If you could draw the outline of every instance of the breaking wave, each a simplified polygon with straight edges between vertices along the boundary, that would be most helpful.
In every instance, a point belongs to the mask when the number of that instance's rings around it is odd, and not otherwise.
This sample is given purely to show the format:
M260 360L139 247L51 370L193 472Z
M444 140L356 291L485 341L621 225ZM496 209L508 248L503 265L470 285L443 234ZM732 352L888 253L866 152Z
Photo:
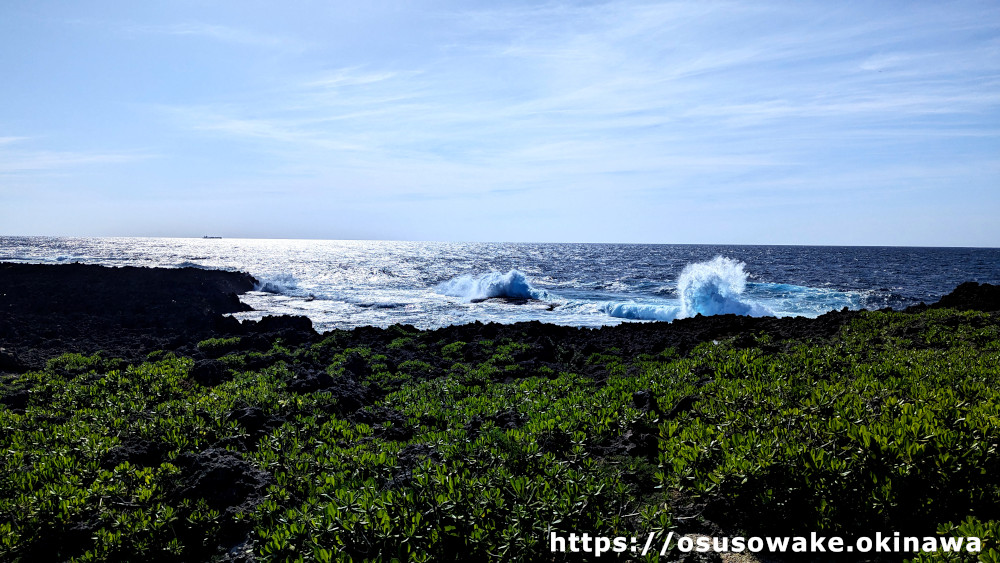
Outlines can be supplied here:
M215 268L194 262L188 261L184 261L173 265L174 268L195 268L205 270L211 270L215 269Z
M718 256L711 261L689 264L683 270L678 280L678 291L681 301L681 308L678 318L692 317L698 314L707 315L731 314L753 316L769 316L774 314L770 309L754 301L741 299L746 286L746 275L743 262Z
M744 296L747 276L742 262L719 256L710 261L688 264L680 274L677 284L678 305L660 305L630 302L622 303L614 302L605 304L601 309L612 317L636 320L670 321L700 314L705 316L727 314L751 316L771 316L775 314L771 309Z
M525 275L519 270L513 269L506 273L492 272L478 276L464 275L441 283L436 286L436 291L441 294L462 298L467 301L473 301L494 298L543 299L548 298L548 293L533 287Z
M277 294L284 294L289 293L298 288L298 281L293 275L286 273L282 273L274 275L258 277L258 281L254 289L258 291Z
M603 305L602 310L613 317L626 319L637 320L672 321L678 317L679 308L675 306L664 306L648 304L630 303L617 303L613 302Z

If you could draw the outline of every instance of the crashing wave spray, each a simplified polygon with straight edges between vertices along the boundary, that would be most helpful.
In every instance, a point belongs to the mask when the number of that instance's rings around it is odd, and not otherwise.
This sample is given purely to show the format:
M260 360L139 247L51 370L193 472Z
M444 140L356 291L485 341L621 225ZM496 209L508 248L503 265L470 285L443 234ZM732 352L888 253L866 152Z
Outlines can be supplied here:
M477 276L465 275L440 283L436 288L437 292L446 295L463 298L468 301L475 301L493 298L544 299L548 298L547 292L534 288L523 273L515 269L504 274L497 272L492 272Z
M641 320L666 321L669 322L677 318L679 312L677 307L629 302L627 303L615 302L603 304L601 310L613 317L626 319Z
M773 311L758 303L740 298L746 287L746 274L744 270L744 263L719 256L710 261L690 264L682 270L677 283L677 292L680 306L655 303L611 302L604 304L601 309L612 317L639 320L668 321L701 315L733 314L755 316L765 316L774 315Z
M286 294L298 288L298 283L296 279L293 275L286 273L279 273L279 274L263 277L258 277L258 282L255 287L255 290L258 291L276 294Z
M685 266L678 280L678 291L681 301L681 309L677 318L691 317L699 314L706 315L732 314L754 316L768 316L774 314L771 310L758 303L739 299L746 287L746 274L744 270L745 263L717 255L712 261L695 263Z

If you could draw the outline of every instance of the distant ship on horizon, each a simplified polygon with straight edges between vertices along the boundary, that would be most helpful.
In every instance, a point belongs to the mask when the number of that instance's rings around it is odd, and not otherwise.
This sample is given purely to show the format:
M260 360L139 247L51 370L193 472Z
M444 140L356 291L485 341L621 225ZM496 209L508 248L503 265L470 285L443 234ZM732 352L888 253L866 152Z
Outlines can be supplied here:
M215 236L205 235L201 238L206 239L221 239L224 237L220 236Z

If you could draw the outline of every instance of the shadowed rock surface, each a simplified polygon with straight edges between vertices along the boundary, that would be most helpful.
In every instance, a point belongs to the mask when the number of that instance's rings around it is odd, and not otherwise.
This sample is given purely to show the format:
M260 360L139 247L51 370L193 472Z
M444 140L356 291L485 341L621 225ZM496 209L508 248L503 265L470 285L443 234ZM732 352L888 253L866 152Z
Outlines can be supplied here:
M102 349L109 355L133 359L155 349L174 348L197 337L205 337L226 324L221 314L250 310L237 296L253 289L256 280L250 274L190 268L172 269L128 267L116 268L82 264L48 265L0 263L0 348L0 370L15 372L40 365L51 356L65 352L92 353Z
M938 302L929 307L934 308L951 308L965 310L976 310L989 312L1000 311L1000 286L988 284L981 284L974 282L965 282L950 293L941 298Z
M184 453L175 462L182 470L184 477L180 480L185 486L178 494L178 498L204 498L210 507L229 514L251 510L264 496L265 488L275 482L271 475L252 466L239 455L223 449L212 448L199 453Z

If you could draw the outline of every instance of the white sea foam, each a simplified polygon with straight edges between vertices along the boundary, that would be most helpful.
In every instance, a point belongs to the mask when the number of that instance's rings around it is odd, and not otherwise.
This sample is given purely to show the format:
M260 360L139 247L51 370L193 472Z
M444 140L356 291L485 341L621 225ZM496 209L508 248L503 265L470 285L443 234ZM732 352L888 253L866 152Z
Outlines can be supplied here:
M436 291L441 294L462 298L467 301L495 298L548 299L548 292L534 288L522 271L514 269L505 274L498 272L491 272L477 276L465 275L441 283L436 286Z
M671 321L677 318L681 308L676 306L647 304L628 302L611 302L603 305L602 310L611 316L617 318L639 320Z
M280 273L267 276L258 276L258 282L254 289L258 291L277 294L289 294L298 288L298 281L292 274L286 273Z
M710 261L688 264L679 275L677 286L679 306L629 302L610 302L601 309L612 317L628 319L667 321L699 315L710 315L731 314L753 316L771 316L775 313L767 307L745 296L747 275L742 262L719 256Z
M773 312L761 304L742 298L746 285L747 274L744 270L744 263L717 255L712 261L687 264L678 279L678 291L681 301L681 308L678 318L692 317L698 314L706 315L731 314L754 316L771 316Z
M266 314L307 314L320 330L405 323L425 329L470 322L539 321L564 325L595 327L642 319L658 320L680 317L682 304L687 304L687 314L733 311L760 313L759 304L780 316L816 316L831 310L906 306L921 300L932 302L964 280L996 283L1000 278L996 249L885 249L806 247L733 247L713 253L744 261L747 275L742 286L723 275L697 277L689 271L691 293L683 297L678 284L683 262L692 253L692 247L646 246L420 243L405 242L224 239L207 240L191 239L0 237L0 261L39 263L79 262L109 266L177 267L196 263L213 269L247 271L261 281L257 289L240 297L259 311L240 313L240 318ZM544 303L516 307L497 302L467 307L467 302L492 295L541 296ZM514 277L500 291L489 291L490 281L507 276L513 266L525 273L526 291L515 291ZM715 270L738 270L736 262L718 261ZM474 273L465 279L437 284L463 273ZM439 295L449 290L462 298ZM915 260L927 267L912 269ZM494 269L498 274L479 276ZM707 294L718 299L698 299Z

